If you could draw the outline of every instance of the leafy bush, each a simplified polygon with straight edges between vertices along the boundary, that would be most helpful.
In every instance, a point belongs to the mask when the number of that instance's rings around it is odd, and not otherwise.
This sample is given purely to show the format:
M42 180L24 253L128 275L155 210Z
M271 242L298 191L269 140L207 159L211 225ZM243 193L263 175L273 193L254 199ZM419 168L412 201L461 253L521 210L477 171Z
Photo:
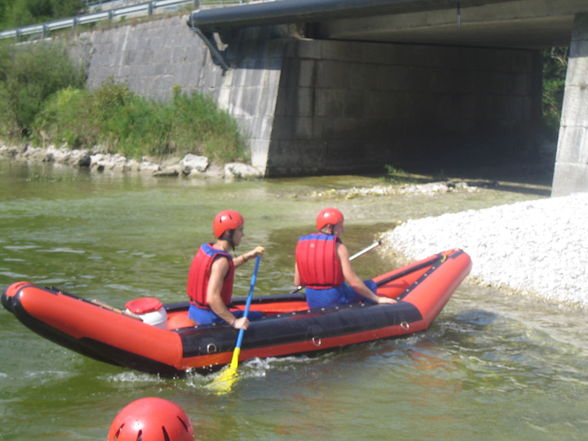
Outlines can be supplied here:
M220 162L245 159L243 139L239 134L236 122L225 112L218 110L214 101L199 94L186 95L176 89L172 100L168 103L155 102L136 95L126 87L112 82L107 82L99 89L89 92L83 90L65 89L54 95L39 114L34 125L34 141L66 144L73 148L90 148L97 144L103 145L111 152L119 152L129 157L175 155L190 153L202 154Z
M78 15L84 10L85 4L83 0L0 0L0 29L5 29L39 23L59 18L63 18Z
M63 47L54 43L50 44L38 43L24 46L0 46L0 108L5 112L0 120L0 135L10 138L30 135L31 125L47 99L54 93L64 88L71 87L82 87L85 81L85 75L82 68L71 61Z
M33 141L43 144L50 142L58 145L67 144L73 148L77 148L87 145L93 145L97 143L100 135L98 126L92 120L93 109L89 106L90 96L85 89L75 89L70 87L57 92L48 100L43 109L38 115L33 126Z
M543 51L543 111L544 123L555 138L559 130L564 91L565 89L565 77L567 69L568 48L564 47L554 47Z
M184 152L197 152L216 159L222 162L226 162L237 159L244 159L244 141L239 132L236 121L226 112L218 109L216 103L206 96L200 94L184 95L176 87L170 109L170 114L172 125L172 132L175 145L174 147Z

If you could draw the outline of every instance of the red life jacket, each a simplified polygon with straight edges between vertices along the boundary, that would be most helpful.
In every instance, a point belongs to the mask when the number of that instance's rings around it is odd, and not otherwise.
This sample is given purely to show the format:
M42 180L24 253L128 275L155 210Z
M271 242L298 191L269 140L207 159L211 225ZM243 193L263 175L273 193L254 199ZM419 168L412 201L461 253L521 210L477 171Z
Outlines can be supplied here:
M225 277L221 293L221 297L225 305L229 305L231 301L234 276L234 265L232 257L229 253L212 248L212 244L202 244L192 262L189 272L187 284L187 294L192 302L201 307L208 307L208 303L206 297L211 267L216 258L221 256L228 259L229 263L229 271Z
M326 289L340 286L344 280L341 263L337 254L337 245L340 241L337 236L318 233L314 233L299 238L296 248L296 262L300 278L301 285L316 289Z

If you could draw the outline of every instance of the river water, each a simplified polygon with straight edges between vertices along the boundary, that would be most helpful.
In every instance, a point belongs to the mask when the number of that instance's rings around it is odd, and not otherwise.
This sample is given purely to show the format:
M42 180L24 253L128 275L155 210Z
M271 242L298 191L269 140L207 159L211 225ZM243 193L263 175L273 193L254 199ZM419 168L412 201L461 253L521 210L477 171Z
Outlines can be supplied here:
M284 440L289 439L346 440L585 440L588 432L588 355L586 313L474 285L465 281L427 332L405 338L364 344L326 355L246 362L240 367L241 377L232 393L218 396L206 387L212 379L195 374L173 381L114 367L78 355L33 334L4 309L0 310L0 440L104 440L111 421L124 405L143 396L156 396L172 400L184 408L192 420L199 440ZM74 170L0 162L0 286L24 279L122 307L127 300L142 296L155 296L164 302L183 301L186 273L193 254L200 243L211 239L211 217L220 209L231 208L243 212L247 222L241 252L262 244L267 250L257 279L256 296L290 291L295 237L311 231L314 215L326 205L337 205L347 218L344 240L352 253L372 243L377 236L405 219L490 206L544 196L498 189L445 194L327 199L309 197L314 190L381 184L377 179L353 176L273 180L231 183L208 181L157 180L149 178L87 174ZM361 277L368 278L399 264L394 258L375 251L357 259L354 266ZM236 295L246 295L253 264L241 268L236 279Z

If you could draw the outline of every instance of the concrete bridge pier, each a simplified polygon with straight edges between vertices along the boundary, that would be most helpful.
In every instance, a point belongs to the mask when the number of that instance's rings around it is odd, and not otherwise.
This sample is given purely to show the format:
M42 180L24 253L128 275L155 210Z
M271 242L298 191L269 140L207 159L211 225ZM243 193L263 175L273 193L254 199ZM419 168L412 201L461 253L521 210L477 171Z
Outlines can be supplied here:
M71 52L88 66L88 86L95 89L109 79L126 85L138 94L160 100L170 99L175 84L187 93L200 92L209 96L236 119L250 147L251 163L268 177L384 171L386 165L408 170L426 166L446 171L472 164L479 166L496 166L499 161L522 157L533 157L536 146L533 138L541 119L541 56L538 50L346 41L305 38L290 26L259 26L219 33L224 63L218 64L202 39L186 26L182 16L82 33L70 45Z
M563 196L579 190L588 191L588 114L586 110L588 106L588 14L584 13L576 15L571 40L565 90L560 127L554 176L552 188L552 196Z

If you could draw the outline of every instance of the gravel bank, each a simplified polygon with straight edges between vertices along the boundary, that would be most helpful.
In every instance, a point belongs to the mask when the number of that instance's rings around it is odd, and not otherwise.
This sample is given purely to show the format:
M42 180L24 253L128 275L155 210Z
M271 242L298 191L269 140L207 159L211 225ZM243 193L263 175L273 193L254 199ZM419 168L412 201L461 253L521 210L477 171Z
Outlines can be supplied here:
M479 283L528 295L539 296L549 301L572 304L583 307L588 306L588 193L579 193L569 196L528 201L493 207L407 221L391 231L384 234L382 238L385 247L399 251L410 259L423 258L445 249L462 248L472 257L473 265L471 277Z

